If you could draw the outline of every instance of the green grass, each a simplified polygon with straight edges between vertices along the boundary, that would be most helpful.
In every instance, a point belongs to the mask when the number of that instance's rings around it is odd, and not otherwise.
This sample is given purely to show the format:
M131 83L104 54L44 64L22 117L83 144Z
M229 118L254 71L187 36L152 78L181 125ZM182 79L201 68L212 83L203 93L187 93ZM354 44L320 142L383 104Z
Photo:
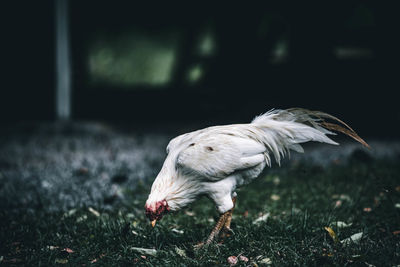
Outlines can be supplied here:
M227 257L242 255L248 258L250 262L239 261L236 266L260 266L268 257L274 266L344 266L348 265L365 266L369 264L380 266L391 266L400 264L400 233L400 209L394 206L400 202L400 164L396 162L371 161L367 163L352 160L349 164L326 167L312 166L300 163L291 167L274 168L246 187L239 190L232 228L234 232L232 236L201 250L195 250L192 246L206 239L218 215L209 199L202 199L187 209L174 214L166 215L153 230L144 216L143 208L150 185L143 185L134 191L125 190L129 200L111 212L99 209L100 216L96 216L86 208L75 209L65 213L46 213L39 210L11 213L6 210L0 211L1 226L0 239L0 250L1 264L12 265L44 266L57 265L86 266L94 264L105 266L141 265L146 266L213 266L217 264L228 265ZM324 227L331 226L340 241L362 231L363 236L360 241L346 246L334 241ZM133 251L132 247L157 249L157 254L153 256ZM268 220L257 225L253 221L266 212L270 213ZM342 228L335 226L336 221L342 221L352 226ZM71 249L74 253L68 253L65 248Z

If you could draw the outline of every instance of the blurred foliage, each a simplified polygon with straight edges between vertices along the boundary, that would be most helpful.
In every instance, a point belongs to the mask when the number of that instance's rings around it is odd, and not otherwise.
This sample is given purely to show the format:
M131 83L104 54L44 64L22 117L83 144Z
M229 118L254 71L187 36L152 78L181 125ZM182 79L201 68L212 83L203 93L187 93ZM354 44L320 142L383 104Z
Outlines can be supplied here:
M104 33L95 34L95 39L90 43L89 52L89 77L91 85L121 85L125 86L142 85L150 85L155 86L164 85L169 83L175 66L178 49L179 34L173 31L155 34L147 33L143 33L139 31L133 31L128 33L118 34L112 38Z

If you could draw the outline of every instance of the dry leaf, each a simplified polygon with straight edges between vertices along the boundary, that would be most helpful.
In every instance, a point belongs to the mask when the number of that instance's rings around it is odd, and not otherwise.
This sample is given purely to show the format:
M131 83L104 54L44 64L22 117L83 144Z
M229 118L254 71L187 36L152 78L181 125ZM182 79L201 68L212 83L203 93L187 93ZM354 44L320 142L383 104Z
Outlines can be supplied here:
M339 241L337 236L333 229L330 227L324 227L324 228L329 234L332 239L335 243Z
M244 262L248 262L250 260L248 258L242 255L240 255L239 258L239 260Z
M192 211L185 211L185 214L189 216L195 216L195 213Z
M342 204L342 200L338 200L336 201L335 202L334 207L337 208L341 206Z
M173 228L171 231L175 233L182 234L184 234L184 231L182 230L180 230Z
M132 230L132 232L131 230L132 234L136 235L137 237L139 235L136 231Z
M362 238L363 236L363 232L358 233L354 234L348 238L345 239L340 242L345 246L350 245L352 243L358 244Z
M335 222L331 223L331 226L336 226L338 228L344 228L349 227L353 224L351 223L347 223L340 221Z
M266 222L268 218L270 215L269 211L268 213L267 213L253 221L253 224L258 224L262 222Z
M77 223L85 221L87 219L87 215L85 213L84 215L77 218L76 221Z
M96 258L92 260L91 263L95 263L99 260ZM99 254L99 259L103 258L106 254L101 254L100 256Z
M185 250L181 249L177 247L175 247L175 250L176 254L182 257L187 257Z
M272 199L270 200L276 201L280 200L280 196L276 194L272 194L270 198Z
M71 249L69 248L65 248L61 251L64 251L70 254L70 253L74 253L75 252Z
M392 232L394 236L395 235L399 235L400 234L400 230L397 230Z
M231 256L227 258L227 262L231 265L229 266L233 266L237 264L238 262L238 258L235 256Z
M100 215L100 213L96 210L90 207L88 208L89 212L90 212L97 217L101 216Z
M371 212L372 210L370 207L366 207L362 210L365 212Z
M266 258L261 259L263 260L258 261L258 263L262 264L271 265L272 264L272 260L270 258L266 257Z
M131 247L130 249L134 251L139 252L139 253L148 255L152 256L156 256L157 252L157 250L153 249L142 248L136 247Z

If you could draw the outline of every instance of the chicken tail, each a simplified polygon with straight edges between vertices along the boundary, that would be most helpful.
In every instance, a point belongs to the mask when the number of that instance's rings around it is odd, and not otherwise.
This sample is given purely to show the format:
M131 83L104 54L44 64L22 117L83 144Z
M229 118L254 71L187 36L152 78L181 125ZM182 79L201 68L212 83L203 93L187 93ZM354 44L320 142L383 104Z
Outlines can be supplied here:
M341 120L327 113L298 108L293 108L284 110L271 110L255 118L251 124L262 129L264 133L261 139L269 150L273 153L278 164L281 157L290 150L294 150L298 152L303 152L302 147L298 144L310 141L314 141L336 145L338 144L325 135L335 135L337 131L349 136L363 145L369 148L369 146L351 127ZM325 120L331 120L331 123Z

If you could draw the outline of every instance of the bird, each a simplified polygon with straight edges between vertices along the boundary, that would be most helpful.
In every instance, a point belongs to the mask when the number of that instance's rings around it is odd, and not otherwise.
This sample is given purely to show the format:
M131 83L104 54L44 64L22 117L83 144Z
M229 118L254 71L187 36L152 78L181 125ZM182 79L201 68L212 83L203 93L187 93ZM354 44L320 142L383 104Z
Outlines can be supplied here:
M237 196L236 189L249 183L260 175L266 166L271 167L273 159L279 166L282 158L289 154L291 150L303 153L302 143L312 141L334 145L339 145L326 135L335 135L337 131L350 137L369 148L368 144L346 123L334 116L324 112L298 108L291 108L287 109L273 109L254 118L249 124L235 124L209 127L177 136L170 141L166 149L167 155L163 164L151 187L151 191L145 204L145 214L153 226L165 215L170 212L177 211L187 206L202 196L206 196L213 201L219 214L219 219L205 242L199 245L209 245L218 237L221 231L226 232L232 231L230 227Z

